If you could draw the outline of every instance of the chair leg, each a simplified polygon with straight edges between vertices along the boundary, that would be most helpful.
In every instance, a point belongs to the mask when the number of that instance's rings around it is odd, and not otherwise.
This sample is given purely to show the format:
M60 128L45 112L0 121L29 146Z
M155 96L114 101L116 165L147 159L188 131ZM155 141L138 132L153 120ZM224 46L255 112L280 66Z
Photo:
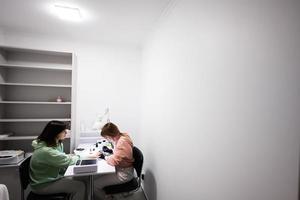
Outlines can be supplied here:
M112 195L105 195L105 200L113 200L114 198L114 196Z
M124 192L126 193L122 193L122 195L125 199L126 198L133 195L133 193L131 192Z

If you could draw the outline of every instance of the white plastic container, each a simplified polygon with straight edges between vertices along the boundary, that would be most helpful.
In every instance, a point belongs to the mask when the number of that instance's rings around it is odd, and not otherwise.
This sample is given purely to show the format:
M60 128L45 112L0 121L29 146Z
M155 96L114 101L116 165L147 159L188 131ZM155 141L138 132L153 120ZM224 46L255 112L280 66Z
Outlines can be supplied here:
M97 160L95 159L89 159L85 160L78 160L78 164L77 162L73 169L73 173L76 174L81 173L85 173L96 172L97 170Z
M3 150L5 151L0 151L0 165L9 164L16 164L20 162L20 161L24 159L24 151L18 150Z

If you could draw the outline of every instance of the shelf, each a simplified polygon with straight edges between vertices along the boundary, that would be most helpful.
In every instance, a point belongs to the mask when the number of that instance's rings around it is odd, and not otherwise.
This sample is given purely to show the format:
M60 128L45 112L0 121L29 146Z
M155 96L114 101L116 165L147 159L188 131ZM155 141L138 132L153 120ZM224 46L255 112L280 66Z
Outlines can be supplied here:
M69 105L72 103L70 102L51 102L35 101L0 101L0 104L44 104L49 105L47 104L52 105L52 104L55 105Z
M1 45L1 49L5 51L12 52L19 52L24 53L24 52L36 54L50 55L63 56L73 56L73 53L71 52L64 51L58 50L60 51L54 50L36 49L22 48L11 46Z
M32 140L37 138L37 136L7 136L9 137L5 137L1 138L0 136L0 141L3 140Z
M76 76L74 76L76 72L74 66L75 62L74 55L72 52L20 48L0 45L0 143L0 150L10 148L28 151L32 150L32 146L30 145L30 141L38 137L45 127L46 124L51 121L63 121L74 130L75 126L73 116L75 116L74 97ZM65 143L66 147L66 153L69 153L75 140L68 139ZM63 101L57 102L59 95ZM67 137L72 137L71 132Z
M4 141L5 139L5 141L14 140L33 140L37 138L39 136L35 135L33 136L15 136L3 137L1 138L0 136L0 141ZM67 139L71 139L68 137L64 138Z
M72 69L68 67L58 66L31 66L15 64L5 63L0 63L0 68L12 68L29 69L34 69L51 70L57 70L68 71L72 71Z
M0 85L9 86L23 86L38 87L61 87L70 88L73 86L69 85L65 85L49 84L41 84L25 83L0 83Z
M69 118L49 118L47 119L0 119L0 122L48 122L53 120L62 121L71 121L71 119Z

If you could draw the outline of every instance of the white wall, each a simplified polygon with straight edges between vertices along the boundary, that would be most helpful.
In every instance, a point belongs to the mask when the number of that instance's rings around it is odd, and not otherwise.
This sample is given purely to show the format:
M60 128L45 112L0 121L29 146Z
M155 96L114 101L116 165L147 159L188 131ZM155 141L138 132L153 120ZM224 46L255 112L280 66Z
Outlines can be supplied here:
M0 27L0 44L3 43L4 43L4 34L2 29Z
M300 10L299 1L286 0L278 1L198 1L184 0L175 2L146 46L143 57L143 74L142 127L142 149L145 155L145 189L150 200L196 200L297 200L300 116L300 65L300 29L299 24Z
M84 123L86 131L92 127L97 114L103 114L106 107L110 108L111 121L119 125L120 129L131 134L136 141L139 134L140 106L140 76L141 54L141 49L135 46L131 46L93 43L87 43L83 41L76 41L66 38L59 38L37 34L32 34L8 32L4 32L4 45L29 48L69 51L73 51L77 57L77 97L76 101L77 107L76 131L78 136L80 129L80 125Z

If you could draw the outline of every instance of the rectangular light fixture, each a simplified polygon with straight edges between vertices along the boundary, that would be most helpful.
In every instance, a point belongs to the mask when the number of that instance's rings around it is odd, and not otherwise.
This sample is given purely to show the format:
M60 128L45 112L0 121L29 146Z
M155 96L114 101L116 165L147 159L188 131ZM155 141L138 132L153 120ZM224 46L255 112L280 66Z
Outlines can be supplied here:
M81 21L82 19L82 17L79 8L66 6L65 5L61 5L55 4L54 6L56 14L58 15L58 17L64 20L73 21Z

